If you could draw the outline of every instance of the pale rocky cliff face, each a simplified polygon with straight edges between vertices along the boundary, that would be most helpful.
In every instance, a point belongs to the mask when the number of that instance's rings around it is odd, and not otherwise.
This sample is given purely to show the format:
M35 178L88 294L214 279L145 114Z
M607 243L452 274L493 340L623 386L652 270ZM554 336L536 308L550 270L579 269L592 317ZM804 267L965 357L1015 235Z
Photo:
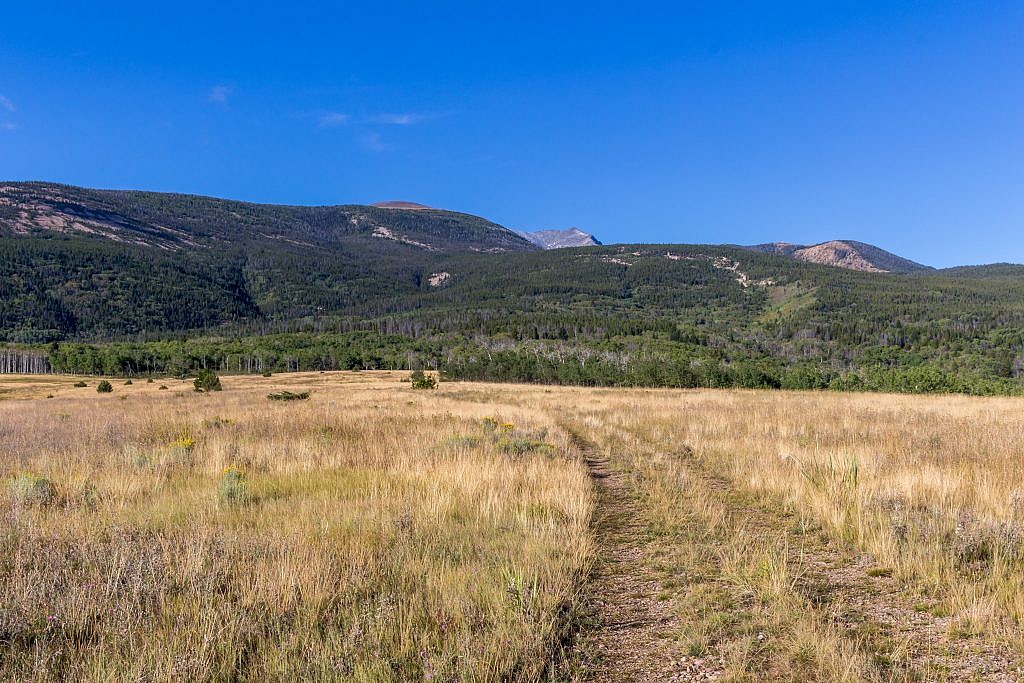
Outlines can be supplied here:
M545 249L588 246L593 246L602 244L595 237L576 228L571 228L564 230L545 230L530 232L520 232L521 235L535 244Z
M866 259L857 249L842 241L832 241L800 249L793 252L793 256L798 259L809 262L840 267L852 270L868 272L890 272L875 265Z
M802 261L865 272L883 273L887 272L904 273L933 270L929 267L909 260L869 244L851 240L834 240L810 246L780 242L756 245L748 248L755 250L787 256Z

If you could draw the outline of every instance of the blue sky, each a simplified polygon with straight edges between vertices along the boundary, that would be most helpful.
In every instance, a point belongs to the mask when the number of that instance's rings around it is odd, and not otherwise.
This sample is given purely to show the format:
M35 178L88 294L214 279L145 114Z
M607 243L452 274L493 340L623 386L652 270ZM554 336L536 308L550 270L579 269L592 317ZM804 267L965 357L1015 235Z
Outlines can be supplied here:
M329 204L405 199L482 215L519 230L578 226L609 242L815 242L833 238L861 239L935 266L1024 259L1024 3L995 0L946 2L776 2L581 3L266 3L12 3L0 17L0 178L49 180L89 186L189 192L274 203Z

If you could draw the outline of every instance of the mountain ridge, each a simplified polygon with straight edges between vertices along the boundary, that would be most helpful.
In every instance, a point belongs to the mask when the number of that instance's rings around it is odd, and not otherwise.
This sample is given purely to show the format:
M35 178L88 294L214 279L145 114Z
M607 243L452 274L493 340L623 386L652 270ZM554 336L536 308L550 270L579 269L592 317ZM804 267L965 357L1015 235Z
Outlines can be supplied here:
M854 240L830 240L812 245L802 245L783 242L768 243L750 246L746 248L767 253L773 253L804 261L864 272L889 273L909 273L935 270L928 266L909 260L870 244Z
M275 241L311 247L336 245L347 240L371 238L391 240L422 249L440 251L465 249L488 250L528 250L536 247L511 230L480 217L462 213L424 207L413 212L369 205L312 206L263 204L198 195L122 190L97 190L53 183L0 182L0 234L28 236L55 232L172 249L205 246L217 242L242 240L247 243Z
M516 231L474 215L440 209L404 200L388 200L367 205L349 204L315 206L267 204L181 193L91 189L55 183L0 181L0 231L24 235L43 232L71 233L169 249L198 246L211 239L272 240L323 246L344 237L372 237L394 241L420 249L443 251L454 249L493 251L594 246L603 244L592 235L574 227L563 230ZM812 245L777 242L744 247L752 250L783 255L803 261L867 272L921 272L933 269L858 240L831 240ZM196 227L212 221L234 229L218 235ZM252 214L259 214L260 231L244 232L244 228L253 226ZM173 206L187 206L189 210L166 213ZM410 225L427 229L409 230Z
M375 202L369 205L376 208L385 208L407 210L427 210L435 208L414 202L399 200L386 200L384 201Z

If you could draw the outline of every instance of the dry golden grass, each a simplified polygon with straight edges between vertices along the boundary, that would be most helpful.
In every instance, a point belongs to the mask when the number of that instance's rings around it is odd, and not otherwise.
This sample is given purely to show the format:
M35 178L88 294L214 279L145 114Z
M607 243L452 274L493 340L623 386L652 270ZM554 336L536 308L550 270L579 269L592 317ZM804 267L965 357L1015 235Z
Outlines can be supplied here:
M1019 399L737 391L604 391L576 401L575 428L598 442L634 476L636 490L644 499L651 533L666 539L653 564L663 568L668 586L679 585L678 600L684 615L682 641L696 654L716 650L722 658L721 674L728 680L847 680L976 680L1021 680L1024 612L1024 443L1020 440L1024 406ZM714 581L693 580L694 573L711 575Z
M435 395L414 391L391 376L365 373L225 379L222 393L199 394L178 380L116 385L111 396L71 387L75 379L45 379L54 399L0 401L0 476L4 481L0 529L0 680L82 680L239 680L489 680L538 678L565 626L559 610L573 601L592 553L587 528L593 500L586 472L563 435L552 429L545 439L554 447L521 455L507 453L480 421L491 414L521 430L545 427L530 411L447 402ZM271 402L265 395L285 386L314 392L309 401ZM54 484L52 497L25 495L26 473ZM31 395L30 382L3 382Z
M915 581L952 616L950 628L998 633L1022 648L1019 626L1024 620L1024 482L1020 476L1024 459L1022 403L1020 399L851 395L787 394L784 401L764 393L687 395L674 409L664 410L659 417L648 415L646 428L660 431L665 444L689 443L706 463L742 489L764 494L822 526L832 535L870 553L879 567ZM701 417L680 421L677 415L695 412Z
M629 481L647 531L635 542L679 619L674 645L724 680L959 680L993 652L1017 656L1024 648L1024 485L1021 481L1023 405L1018 399L730 391L606 390L445 383L435 392L415 392L388 372L223 377L225 392L201 396L179 380L115 382L113 395L71 386L78 378L1 378L0 478L16 482L0 492L0 678L150 679L527 680L553 676L551 663L596 553L590 522L596 496L576 443L590 440ZM893 635L889 602L912 605L929 623ZM55 483L53 500L32 503L26 472ZM309 401L271 402L265 395L283 389L313 392ZM838 616L862 586L857 624ZM483 423L488 416L514 425L515 435Z

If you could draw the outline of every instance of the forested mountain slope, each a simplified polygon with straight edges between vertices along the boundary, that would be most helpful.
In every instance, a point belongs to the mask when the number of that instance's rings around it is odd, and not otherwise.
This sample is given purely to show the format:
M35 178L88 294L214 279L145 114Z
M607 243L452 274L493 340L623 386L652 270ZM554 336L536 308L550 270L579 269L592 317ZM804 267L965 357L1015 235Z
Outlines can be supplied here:
M121 243L175 250L200 246L210 248L253 243L283 244L309 248L344 245L353 247L377 240L391 241L426 251L468 250L528 250L536 247L516 233L477 216L427 208L415 212L383 206L342 205L321 207L265 205L190 195L151 192L98 190L46 183L7 183L0 183L0 234L47 237L56 235L102 237Z
M502 227L481 218L431 209L263 206L181 195L83 190L51 185L5 184L0 193L0 342L32 346L50 355L54 368L79 371L158 372L211 365L229 369L438 366L455 376L559 382L691 386L779 386L1016 392L1024 366L1024 267L1005 265L897 274L848 270L739 247L699 245L620 245L541 250Z
M2 183L0 193L0 338L26 341L80 336L101 337L138 333L194 329L259 318L293 318L328 310L344 310L418 290L429 264L437 255L456 251L499 252L538 249L510 230L475 216L440 210L409 211L365 206L301 207L262 205L187 195L94 190L42 183Z

